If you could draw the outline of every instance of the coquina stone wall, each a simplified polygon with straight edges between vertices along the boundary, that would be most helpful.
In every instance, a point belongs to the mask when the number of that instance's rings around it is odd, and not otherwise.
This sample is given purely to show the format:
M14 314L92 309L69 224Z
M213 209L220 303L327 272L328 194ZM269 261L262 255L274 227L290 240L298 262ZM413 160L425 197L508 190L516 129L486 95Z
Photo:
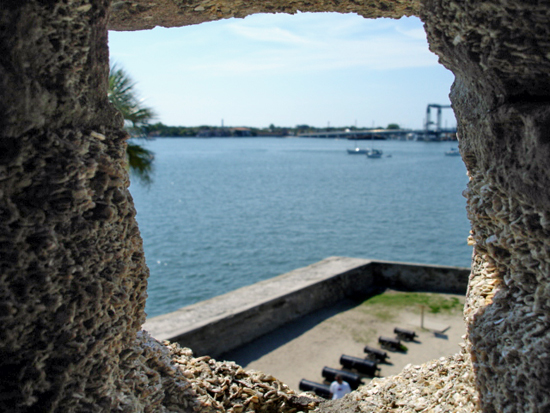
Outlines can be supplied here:
M550 2L546 0L372 0L250 1L228 0L42 0L2 0L0 10L0 410L18 412L57 411L275 411L412 411L420 408L432 411L543 412L549 411L550 363L550 181ZM431 48L456 77L450 96L458 121L461 152L471 178L466 194L474 249L465 318L469 329L464 353L407 370L395 377L377 381L336 404L295 397L289 389L270 376L249 374L236 366L203 358L195 359L177 346L165 346L139 331L143 320L147 272L124 163L125 139L122 120L108 104L106 92L108 69L107 28L130 30L179 25L262 12L291 12L300 11L354 12L367 17L421 16L425 24Z
M550 3L543 1L489 1L479 2L427 1L422 14L433 50L440 55L441 62L455 73L456 79L452 87L451 98L459 123L460 149L471 179L466 192L474 253L465 317L468 325L468 350L471 355L482 409L487 412L550 411L550 395L547 390L550 384L550 224L550 24Z

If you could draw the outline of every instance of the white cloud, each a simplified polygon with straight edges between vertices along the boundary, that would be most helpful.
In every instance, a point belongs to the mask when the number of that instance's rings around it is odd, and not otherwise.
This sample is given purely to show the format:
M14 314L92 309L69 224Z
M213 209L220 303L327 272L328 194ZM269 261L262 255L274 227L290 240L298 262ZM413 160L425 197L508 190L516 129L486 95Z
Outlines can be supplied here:
M387 21L369 21L354 15L329 15L299 14L298 16L276 15L257 15L244 19L234 19L222 22L214 31L204 32L209 38L209 42L203 39L202 44L212 44L211 49L202 53L200 57L187 58L179 66L179 70L212 75L235 75L254 74L316 72L338 69L359 68L370 70L385 70L437 66L437 57L428 50L425 33L419 21Z
M429 52L424 42L405 41L391 37L378 36L373 38L357 40L347 39L336 39L324 42L310 39L299 44L295 42L293 47L281 48L272 48L266 47L241 49L228 54L216 55L206 61L198 62L186 61L181 68L195 72L209 71L214 73L235 74L277 72L295 73L300 72L316 72L336 69L355 68L362 68L372 70L384 70L434 66L438 65L436 56ZM265 37L273 34L264 32Z
M144 41L132 52L135 60L141 59L146 52L158 57L159 61L165 56L171 56L172 63L169 69L202 75L221 76L255 74L319 72L338 69L359 68L370 70L385 70L436 66L438 60L428 49L425 33L419 19L402 19L397 21L387 19L369 20L353 15L299 13L295 16L279 14L273 15L255 15L242 19L231 19L172 30L155 29L155 41L148 43ZM125 59L119 52L113 57Z
M232 31L237 35L259 42L263 42L278 43L294 45L306 45L310 43L310 40L279 27L254 27L243 24L234 23L228 26L228 29Z

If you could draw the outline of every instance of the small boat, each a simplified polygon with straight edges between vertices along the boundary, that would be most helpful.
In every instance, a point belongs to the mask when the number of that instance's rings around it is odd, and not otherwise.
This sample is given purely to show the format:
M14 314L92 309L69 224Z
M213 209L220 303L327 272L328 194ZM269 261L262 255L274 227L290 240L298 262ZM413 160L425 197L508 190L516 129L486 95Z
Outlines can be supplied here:
M460 156L460 153L458 149L456 148L452 148L448 151L445 151L445 156Z
M347 149L348 154L363 154L363 155L368 153L370 149L366 148L365 149L356 147L357 148L351 149Z
M381 158L383 154L383 151L378 149L371 149L366 154L368 158Z
M347 149L347 153L350 154L367 154L369 150L368 148L359 148L356 140L355 144L355 148L351 149Z

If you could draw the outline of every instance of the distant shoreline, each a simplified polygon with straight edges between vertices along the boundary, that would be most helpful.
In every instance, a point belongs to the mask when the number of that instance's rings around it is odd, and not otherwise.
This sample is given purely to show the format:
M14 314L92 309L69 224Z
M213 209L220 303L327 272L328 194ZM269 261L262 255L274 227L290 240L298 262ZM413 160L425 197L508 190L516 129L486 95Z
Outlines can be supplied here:
M456 140L456 127L446 129L424 130L403 129L397 124L390 124L385 128L381 127L369 128L358 128L354 126L346 127L326 127L320 128L307 125L298 125L294 127L279 127L272 125L266 128L244 127L233 127L204 125L191 127L181 126L169 126L160 123L144 125L138 133L148 138L158 138L162 137L175 138L216 138L235 137L239 138L268 137L338 138L346 138L352 140L370 139L377 140L391 139L412 140Z

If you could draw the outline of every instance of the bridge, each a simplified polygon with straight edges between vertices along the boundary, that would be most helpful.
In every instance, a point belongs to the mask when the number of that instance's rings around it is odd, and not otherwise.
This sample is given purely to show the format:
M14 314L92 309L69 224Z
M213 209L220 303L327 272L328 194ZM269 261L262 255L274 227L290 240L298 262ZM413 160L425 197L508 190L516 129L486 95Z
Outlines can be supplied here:
M444 137L456 134L456 128L441 128L437 131L421 129L422 130L404 129L372 129L368 130L322 131L310 133L306 133L298 134L297 137L306 138L348 139L349 140L406 140L429 141L437 141L444 140Z
M383 140L390 139L407 140L438 141L443 140L445 136L454 135L457 131L456 127L450 128L444 128L441 126L442 120L442 109L452 108L450 105L428 104L427 107L425 125L424 129L419 130L407 129L374 129L334 131L322 131L298 134L297 137L310 138L345 139L354 140ZM437 109L437 119L435 122L431 120L431 109Z
M338 139L361 140L367 139L378 140L392 139L398 137L400 137L412 132L412 130L394 129L396 130L378 129L367 129L361 130L329 131L322 131L310 133L297 134L298 137L311 138L325 138Z

